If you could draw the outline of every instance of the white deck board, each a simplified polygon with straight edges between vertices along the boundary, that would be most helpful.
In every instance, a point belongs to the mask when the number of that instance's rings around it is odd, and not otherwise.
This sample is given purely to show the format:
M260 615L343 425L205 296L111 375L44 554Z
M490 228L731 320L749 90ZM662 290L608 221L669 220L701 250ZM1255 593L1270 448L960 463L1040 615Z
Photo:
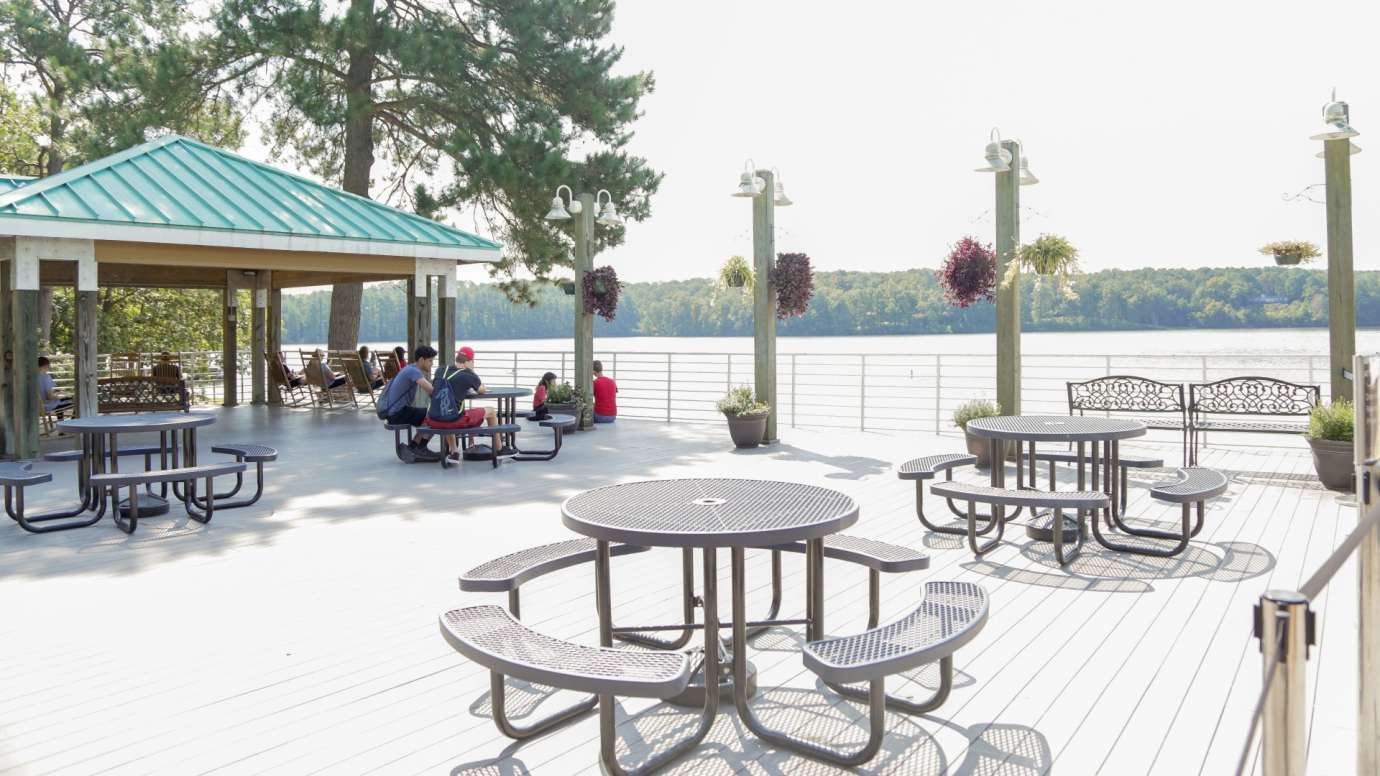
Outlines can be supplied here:
M1299 586L1356 523L1350 501L1311 482L1311 463L1300 439L1270 437L1206 449L1204 463L1232 474L1227 496L1209 505L1204 531L1180 559L1131 558L1089 544L1080 560L1060 570L1049 546L1028 540L1020 523L1009 525L1004 545L976 560L960 538L928 534L914 516L914 485L896 478L891 467L917 455L962 449L959 437L782 429L783 444L752 452L733 452L722 427L628 422L571 437L558 459L548 463L467 464L451 471L397 463L388 435L368 413L242 408L222 412L200 441L261 441L281 449L259 507L221 512L205 527L179 512L144 520L129 538L109 524L38 537L6 525L0 543L0 776L108 774L597 774L597 722L591 714L552 734L518 744L501 736L487 715L488 674L455 653L437 634L436 616L465 602L503 603L503 595L460 594L455 577L474 564L517 549L572 536L560 525L559 501L587 487L653 476L742 476L810 482L840 489L859 501L862 516L850 533L928 549L930 570L882 577L882 620L907 612L926 579L974 580L988 589L993 607L986 629L956 657L956 686L944 707L919 719L888 713L889 734L881 754L859 772L904 774L1223 773L1233 769L1260 684L1260 660L1250 632L1250 607L1266 588ZM1355 745L1355 568L1349 563L1317 604L1319 643L1310 662L1311 771L1348 770ZM800 632L779 628L755 640L752 656L764 688L753 705L766 720L846 745L862 740L861 707L820 692L799 658ZM655 550L614 560L615 619L619 624L676 622L680 616L678 551ZM542 632L588 643L597 638L590 567L564 570L523 586L523 619ZM702 752L668 770L673 773L833 773L839 770L762 746L729 711L721 714ZM639 758L695 725L698 713L643 701L624 701L623 750ZM859 631L866 620L866 573L831 561L826 574L826 623L831 634ZM1178 508L1149 500L1145 482L1166 473L1133 473L1131 515L1176 522ZM56 506L71 498L72 473L62 465L39 464L58 481L31 493L30 508ZM770 597L767 552L748 552L749 609L762 613ZM783 617L802 613L803 557L785 554ZM929 667L890 682L892 690L923 695L936 678ZM729 552L718 553L721 623L729 622ZM1178 460L1178 446L1158 440L1128 447ZM538 696L519 688L509 693L512 708L527 709ZM949 519L942 499L926 498L928 515Z

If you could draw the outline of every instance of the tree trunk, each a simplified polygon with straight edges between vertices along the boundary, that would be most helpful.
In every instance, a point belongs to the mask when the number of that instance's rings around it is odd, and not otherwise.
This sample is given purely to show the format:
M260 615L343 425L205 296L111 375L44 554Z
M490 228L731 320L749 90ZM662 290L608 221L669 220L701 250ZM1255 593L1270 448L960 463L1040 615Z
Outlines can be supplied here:
M374 150L371 82L375 66L374 44L375 38L373 0L351 0L349 15L352 23L360 26L359 33L351 37L352 43L348 49L349 63L346 86L347 112L345 130L342 188L347 192L365 197L369 197L370 175L374 158ZM356 349L361 317L362 282L338 283L333 286L328 331L328 347L333 350L351 350Z
M53 350L51 335L53 316L53 301L54 289L50 286L44 286L40 288L39 303L39 346L41 350L48 351Z

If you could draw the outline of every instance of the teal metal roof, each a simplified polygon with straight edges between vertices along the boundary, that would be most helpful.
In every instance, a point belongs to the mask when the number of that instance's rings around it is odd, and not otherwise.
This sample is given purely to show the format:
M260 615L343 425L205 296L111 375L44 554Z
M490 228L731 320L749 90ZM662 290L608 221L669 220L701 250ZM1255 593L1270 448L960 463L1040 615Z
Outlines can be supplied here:
M18 188L33 180L33 178L26 176L17 176L0 174L0 195L1 195Z
M182 136L168 135L55 175L19 185L12 179L0 179L0 233L9 218L185 229L404 244L414 246L499 252L498 243L365 198L356 196Z

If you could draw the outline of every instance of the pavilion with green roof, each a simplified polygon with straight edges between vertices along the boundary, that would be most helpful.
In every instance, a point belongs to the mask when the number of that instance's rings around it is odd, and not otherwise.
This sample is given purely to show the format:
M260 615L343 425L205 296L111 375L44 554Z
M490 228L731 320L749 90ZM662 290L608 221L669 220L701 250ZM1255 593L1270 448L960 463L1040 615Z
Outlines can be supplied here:
M79 414L95 414L97 289L118 286L222 289L225 300L224 328L227 381L235 375L237 291L252 290L253 397L257 403L277 399L266 390L263 352L279 350L280 289L355 281L408 280L410 346L432 341L428 289L437 277L439 337L442 353L454 348L456 266L497 261L501 248L495 242L177 135L168 135L44 179L0 176L0 317L0 350L14 355L2 379L6 452L24 459L38 452L37 326L40 285L76 287L76 403Z

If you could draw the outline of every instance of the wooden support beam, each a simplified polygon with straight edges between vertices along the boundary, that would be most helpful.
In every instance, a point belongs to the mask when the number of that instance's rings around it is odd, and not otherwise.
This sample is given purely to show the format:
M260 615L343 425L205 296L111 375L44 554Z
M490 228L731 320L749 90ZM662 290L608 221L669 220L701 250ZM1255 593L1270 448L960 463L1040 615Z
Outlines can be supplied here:
M228 286L223 292L223 311L222 324L223 338L222 359L223 381L223 398L222 405L226 407L238 406L238 369L237 326L238 314L237 289Z
M14 255L14 237L0 237L0 431L3 435L3 457L12 457L15 430L13 418L15 366L13 362L13 331L11 313L11 278Z
M92 417L98 414L97 388L98 378L98 343L99 291L93 290L75 290L75 393L74 397L77 417Z
M453 356L456 349L456 279L453 270L450 274L439 276L438 281L439 308L438 313L438 350L443 360L439 363L447 363Z
M1355 332L1356 318L1353 261L1351 177L1350 170L1350 139L1324 140L1327 234L1327 271L1329 307L1330 394L1333 401L1353 398L1353 383L1345 377L1351 371L1355 347Z
M265 347L269 353L281 353L282 349L281 341L282 323L282 290L274 287L269 293L269 302L267 318ZM282 403L281 394L276 390L268 390L267 402L271 405L278 405Z
M272 274L267 270L256 275L253 293L253 303L251 323L251 389L252 403L258 405L267 404L265 357L267 341L267 317L270 289L272 285Z
M1010 284L1003 283L1009 264L1015 261L1020 242L1019 227L1019 169L1021 150L1019 142L1005 139L1001 145L1011 153L1010 171L996 173L996 201L995 205L996 237L996 276L998 283L996 298L996 350L997 402L1003 415L1020 415L1021 369L1020 326L1020 274L1016 272Z
M410 362L413 350L416 346L417 338L417 329L416 325L418 313L416 306L416 295L417 289L415 275L410 274L406 279L404 291L406 298L406 320L407 330L406 349L408 350L407 357Z
M414 293L411 299L411 338L408 347L415 352L416 348L422 345L430 345L432 340L431 323L431 311L428 290L430 283L430 276L422 275L417 284L414 285Z
M11 292L11 321L13 333L13 415L14 455L21 459L33 459L39 455L39 402L37 363L38 354L38 319L39 289L16 287L27 284L15 283Z
M767 402L770 407L763 439L764 443L776 442L778 409L776 398L776 315L777 307L775 291L770 280L776 256L774 233L774 173L770 170L758 170L755 174L765 182L762 192L753 198L753 248L755 280L753 294L754 334L754 391L759 401Z

